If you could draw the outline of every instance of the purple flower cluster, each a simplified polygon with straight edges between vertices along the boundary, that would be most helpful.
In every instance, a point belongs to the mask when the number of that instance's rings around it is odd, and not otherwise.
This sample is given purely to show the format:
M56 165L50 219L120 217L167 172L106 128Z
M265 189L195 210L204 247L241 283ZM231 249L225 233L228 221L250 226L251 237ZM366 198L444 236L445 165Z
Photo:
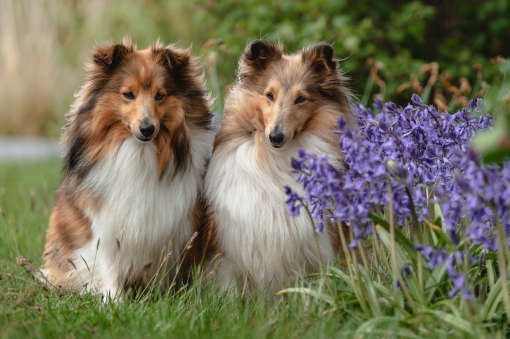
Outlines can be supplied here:
M302 184L304 191L303 198L286 186L288 210L291 215L298 215L302 206L306 206L317 223L317 230L321 232L326 222L343 222L350 227L354 239L350 246L354 247L373 230L370 212L381 212L387 210L391 195L393 210L398 226L409 225L413 228L428 218L429 207L434 203L439 203L442 212L444 226L453 243L458 245L460 237L464 235L487 251L496 249L494 226L495 210L506 227L510 231L510 166L506 165L502 170L496 167L484 167L468 146L473 135L479 130L489 127L492 122L491 117L480 115L481 100L471 101L467 107L453 114L438 111L436 107L424 105L419 96L413 95L410 103L403 108L391 103L384 105L378 100L374 105L376 112L361 105L352 108L358 123L356 127L349 126L341 117L338 122L339 146L344 156L345 169L336 168L329 163L326 155L317 155L300 149L297 159L292 159L292 168L298 175L297 181ZM464 297L469 297L470 293L465 284L466 277L458 270L462 258L457 254L418 245L417 249L428 260L430 269L446 262L448 274L454 286L454 295L461 290Z
M454 154L450 160L455 164L451 180L441 185L436 185L434 192L442 212L444 227L447 231L453 243L457 244L462 239L469 239L472 245L481 247L478 261L482 262L486 253L498 251L498 245L496 227L498 221L503 226L506 234L506 243L510 243L510 162L504 163L501 167L496 165L488 166L483 165L477 155L471 149L466 152ZM454 287L450 294L451 296L462 290L462 296L467 299L472 298L472 292L467 286L467 276L461 273L462 257L460 250L446 256L444 251L417 245L416 247L428 261L431 270L446 261L446 271ZM477 262L469 252L467 267L473 266Z
M437 187L434 192L442 211L444 221L444 225L453 241L457 244L463 233L474 244L482 246L483 252L490 251L496 251L498 247L495 226L497 217L504 227L507 234L510 234L510 162L504 163L501 167L496 165L488 166L483 165L477 155L473 151L469 150L465 153L453 155L451 160L455 165L455 169L452 174L452 180ZM459 227L464 221L465 227Z
M328 220L345 222L352 227L355 237L355 243L371 231L369 212L375 208L388 206L388 193L391 186L394 213L398 218L399 225L403 225L406 220L412 223L421 221L422 217L428 215L426 189L436 183L450 182L457 163L451 161L452 155L466 150L469 140L476 131L490 125L490 117L470 118L479 106L474 104L454 114L440 112L433 106L425 106L417 95L413 95L411 104L402 109L391 103L384 105L379 101L373 106L381 110L377 115L371 110L360 105L353 108L359 127L354 128L346 124L345 120L339 119L337 133L341 135L339 145L344 155L345 170L340 170L330 165L326 155L317 155L300 149L297 159L292 159L292 167L298 175L297 181L303 185L306 197L305 201L319 225ZM298 211L295 205L303 200L296 199L295 192L287 188L289 210Z
M439 250L431 246L425 246L416 244L415 249L421 253L423 257L427 260L429 269L432 270L445 263L446 272L453 285L453 289L449 292L449 296L453 296L460 292L461 292L464 299L472 299L472 292L467 283L467 276L462 272L463 258L463 253L460 251L456 251L450 255L444 250ZM475 263L473 258L471 255L468 256L469 266Z

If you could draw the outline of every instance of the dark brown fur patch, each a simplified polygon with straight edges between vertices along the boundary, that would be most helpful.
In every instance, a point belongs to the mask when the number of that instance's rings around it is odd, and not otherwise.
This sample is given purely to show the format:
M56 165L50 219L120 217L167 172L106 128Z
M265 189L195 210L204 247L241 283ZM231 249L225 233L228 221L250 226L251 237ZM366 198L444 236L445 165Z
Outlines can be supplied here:
M80 207L79 195L59 190L56 194L56 202L55 207L50 218L50 226L48 230L48 238L55 238L55 241L61 245L59 249L60 253L67 253L84 245L87 241L91 239L90 222L83 213ZM87 198L81 198L85 200Z
M95 64L99 67L103 68L105 71L112 70L123 61L124 57L133 52L133 46L131 45L127 46L123 44L114 44L114 45L99 47L96 50L93 56L93 60Z
M68 272L73 270L74 264L70 259L71 252L83 246L91 239L92 235L88 218L82 212L83 205L87 203L93 205L91 199L85 192L79 193L71 189L74 185L70 184L70 186L61 188L56 192L56 199L55 206L49 220L49 226L47 231L45 249L43 254L44 266L48 271L48 279L55 285L72 285L73 281L66 281L69 277Z
M183 265L182 265L184 275L188 274L195 267L204 265L207 261L219 253L219 244L217 243L216 226L214 223L213 212L211 208L207 206L205 199L201 196L200 196L192 213L193 226L197 236L192 242L184 254Z
M240 63L239 76L243 79L249 78L255 72L264 70L269 63L280 59L283 54L283 46L280 44L276 44L261 40L256 40L246 46Z

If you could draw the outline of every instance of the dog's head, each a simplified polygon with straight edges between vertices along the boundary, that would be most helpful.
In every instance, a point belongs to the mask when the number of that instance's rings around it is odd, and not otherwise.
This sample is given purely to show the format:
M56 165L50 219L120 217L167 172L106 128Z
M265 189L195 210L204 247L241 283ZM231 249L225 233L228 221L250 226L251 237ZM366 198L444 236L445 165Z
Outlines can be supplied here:
M149 49L137 51L131 44L114 44L97 48L93 56L93 63L90 70L95 80L104 82L102 93L95 110L96 120L101 121L110 121L114 120L121 125L141 142L148 142L156 138L162 128L168 129L170 133L182 124L184 118L183 99L189 89L188 83L190 76L190 56L188 51L170 46L166 47L157 45Z
M334 57L334 51L331 45L324 43L319 43L305 48L295 54L289 55L285 54L281 44L275 44L260 40L256 40L247 46L241 59L238 74L241 88L251 91L263 96L265 101L261 106L265 137L274 148L279 148L300 133L305 130L312 119L326 107L330 108L341 109L348 106L348 92L343 85L344 79L338 69L339 63Z
M177 169L189 160L190 136L191 129L210 129L212 116L210 112L201 69L195 57L191 56L188 50L181 49L172 45L164 46L158 43L146 50L139 50L127 40L122 43L96 47L92 60L87 66L88 77L85 85L79 93L74 105L67 117L67 125L63 138L66 149L66 169L73 170L87 163L87 167L127 138L132 137L142 143L154 143L157 149L158 160L162 172L171 161Z

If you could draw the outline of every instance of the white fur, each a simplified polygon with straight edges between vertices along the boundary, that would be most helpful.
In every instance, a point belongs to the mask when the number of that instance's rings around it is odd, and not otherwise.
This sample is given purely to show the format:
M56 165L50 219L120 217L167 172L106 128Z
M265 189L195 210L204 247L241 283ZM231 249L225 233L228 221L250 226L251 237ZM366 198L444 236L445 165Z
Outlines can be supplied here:
M93 168L82 183L81 188L91 190L99 199L99 209L91 208L85 212L91 222L92 238L85 246L75 251L72 260L77 269L73 273L81 286L85 286L89 291L108 297L117 297L128 274L142 271L147 264L151 264L147 273L153 276L160 267L161 258L167 255L168 261L164 269L170 269L177 265L182 249L192 234L191 213L202 184L202 177L208 155L210 154L213 136L213 132L202 130L190 130L192 162L186 170L175 175L172 162L162 178L159 177L156 155L156 149L153 143L141 143L132 136L119 145Z
M298 218L288 215L285 202L284 185L288 185L298 192L302 192L301 185L296 183L296 175L291 172L290 159L297 156L297 151L300 147L318 154L327 154L334 165L340 165L339 150L315 135L307 134L280 149L271 149L271 158L266 165L269 169L261 167L256 161L256 147L253 140L248 140L236 147L228 143L221 145L216 149L210 162L205 182L206 195L213 208L218 231L219 241L224 257L218 268L218 283L223 290L236 282L247 283L274 291L280 288L297 273L313 270L318 271L320 263L315 237L319 236L319 245L323 259L327 262L336 257L331 242L326 232L319 234L315 233L312 225L304 210Z

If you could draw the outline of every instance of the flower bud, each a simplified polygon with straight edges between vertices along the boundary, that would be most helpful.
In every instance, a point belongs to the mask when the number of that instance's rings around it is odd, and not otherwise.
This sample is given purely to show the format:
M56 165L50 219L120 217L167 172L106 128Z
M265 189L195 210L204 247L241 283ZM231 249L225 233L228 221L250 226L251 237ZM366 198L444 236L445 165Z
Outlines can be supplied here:
M400 165L397 161L391 159L387 161L386 166L388 171L390 175L398 181L403 184L407 184L408 174L409 174L407 169Z

